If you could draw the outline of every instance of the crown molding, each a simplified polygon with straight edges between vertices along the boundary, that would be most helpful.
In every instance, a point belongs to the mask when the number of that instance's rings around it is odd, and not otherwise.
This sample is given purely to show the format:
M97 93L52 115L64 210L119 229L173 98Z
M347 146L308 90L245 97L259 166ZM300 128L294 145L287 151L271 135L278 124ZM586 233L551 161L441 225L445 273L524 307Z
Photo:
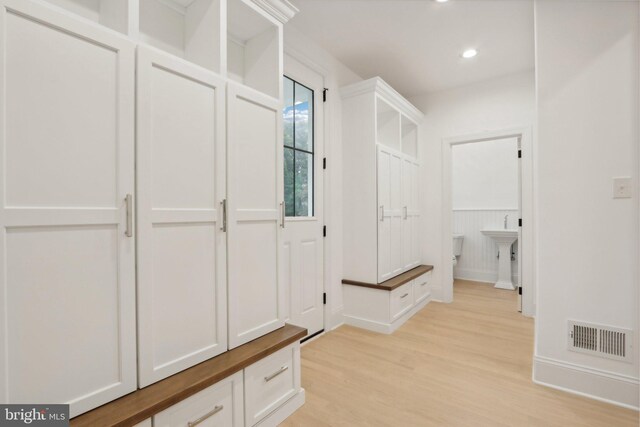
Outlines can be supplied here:
M397 109L408 118L416 123L420 123L425 115L381 78L379 76L340 88L341 97L344 99L369 93L376 93Z
M253 0L253 2L274 17L279 21L285 24L296 15L299 11L299 9L287 0Z

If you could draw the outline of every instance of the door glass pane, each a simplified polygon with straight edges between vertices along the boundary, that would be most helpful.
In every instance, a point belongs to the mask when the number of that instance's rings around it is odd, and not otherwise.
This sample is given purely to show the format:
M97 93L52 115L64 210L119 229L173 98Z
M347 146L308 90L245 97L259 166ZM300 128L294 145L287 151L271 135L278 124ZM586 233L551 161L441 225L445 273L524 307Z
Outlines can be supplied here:
M313 91L301 85L296 83L294 92L295 116L295 147L299 149L311 152L313 151Z
M294 147L294 136L293 138L294 128L294 81L286 77L284 79L284 100L283 115L284 137L284 146Z
M313 155L311 154L296 150L295 153L295 176L294 180L295 190L295 216L313 216Z
M286 216L294 216L294 150L290 148L284 147L284 184L285 206L285 212Z
M313 152L314 146L313 113L314 91L285 76L283 81L284 89L283 125L284 131L283 139L284 149L284 196L286 207L286 216L294 216L298 217L313 216L314 212L313 200L314 194L314 156Z

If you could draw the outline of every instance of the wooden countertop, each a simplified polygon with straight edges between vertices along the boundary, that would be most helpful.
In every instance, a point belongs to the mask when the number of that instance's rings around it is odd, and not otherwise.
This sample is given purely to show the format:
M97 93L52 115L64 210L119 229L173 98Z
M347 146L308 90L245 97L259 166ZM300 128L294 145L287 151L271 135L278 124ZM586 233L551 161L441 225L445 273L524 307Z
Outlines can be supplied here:
M307 329L287 324L285 326L257 339L206 361L142 389L138 390L74 418L70 421L71 427L132 426L239 371L261 359L305 337L307 333Z
M416 278L434 269L432 265L421 265L384 282L378 284L372 283L361 282L345 279L341 280L343 284L365 287L382 290L391 291Z

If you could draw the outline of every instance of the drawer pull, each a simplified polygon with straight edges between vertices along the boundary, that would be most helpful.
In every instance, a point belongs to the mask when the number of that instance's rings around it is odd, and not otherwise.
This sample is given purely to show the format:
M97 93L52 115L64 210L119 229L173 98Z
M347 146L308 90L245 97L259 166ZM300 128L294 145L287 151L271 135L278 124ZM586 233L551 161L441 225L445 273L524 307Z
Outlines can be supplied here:
M406 293L399 298L403 299L409 295L410 294Z
M420 286L424 286L428 283L427 282L424 282L420 283Z
M284 365L286 366L282 366L279 370L272 374L268 376L264 377L265 382L269 382L270 381L284 372L288 370L288 366Z
M213 410L194 421L192 422L188 422L188 427L192 427L196 426L214 415L221 411L224 407L223 405L217 405Z

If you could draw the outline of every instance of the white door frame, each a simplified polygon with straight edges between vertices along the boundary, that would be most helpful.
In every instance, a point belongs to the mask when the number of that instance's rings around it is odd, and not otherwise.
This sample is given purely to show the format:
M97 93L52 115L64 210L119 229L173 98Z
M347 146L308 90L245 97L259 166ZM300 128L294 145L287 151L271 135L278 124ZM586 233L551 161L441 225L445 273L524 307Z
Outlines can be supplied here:
M442 143L442 232L441 237L443 278L442 282L443 302L453 302L453 268L451 256L452 250L452 235L453 231L451 214L452 210L452 147L456 145L510 138L518 138L522 152L521 165L521 211L523 226L521 230L522 240L519 244L519 250L521 274L520 281L523 288L522 309L522 314L533 318L536 310L535 299L536 295L535 276L535 265L534 200L533 151L532 130L531 126L523 126L443 138Z
M332 239L331 235L332 223L329 213L331 208L330 187L329 166L322 175L323 185L323 206L322 219L328 231L323 243L323 291L327 297L327 303L323 308L323 326L324 332L317 335L320 336L337 326L332 324L332 312L330 308L333 295L332 295L330 283L331 277L331 263L326 262L330 253L328 249ZM289 46L284 46L284 54L289 56L320 76L323 82L323 87L326 88L327 84L327 80L328 70L314 61L302 52ZM321 103L322 113L322 123L317 124L323 129L321 142L322 147L323 157L328 158L330 153L327 149L330 145L326 141L329 135L328 120L327 118L328 110L326 101ZM284 69L284 75L287 75L288 70ZM313 94L316 96L323 96L323 94Z

